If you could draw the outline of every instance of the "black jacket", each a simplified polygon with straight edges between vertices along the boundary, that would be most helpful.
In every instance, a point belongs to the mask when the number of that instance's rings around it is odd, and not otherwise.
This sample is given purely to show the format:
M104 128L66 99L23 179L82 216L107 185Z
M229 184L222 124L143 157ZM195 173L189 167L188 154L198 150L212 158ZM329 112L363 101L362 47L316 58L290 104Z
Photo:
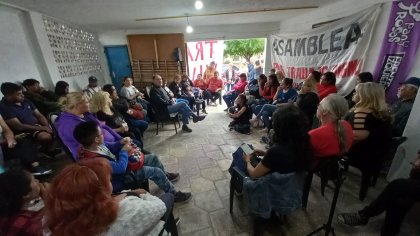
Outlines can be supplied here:
M167 108L167 106L172 105L173 103L167 91L162 87L158 87L154 85L153 85L150 91L150 96L151 102L155 110L157 116L161 117L166 116L164 117L168 117L169 115Z

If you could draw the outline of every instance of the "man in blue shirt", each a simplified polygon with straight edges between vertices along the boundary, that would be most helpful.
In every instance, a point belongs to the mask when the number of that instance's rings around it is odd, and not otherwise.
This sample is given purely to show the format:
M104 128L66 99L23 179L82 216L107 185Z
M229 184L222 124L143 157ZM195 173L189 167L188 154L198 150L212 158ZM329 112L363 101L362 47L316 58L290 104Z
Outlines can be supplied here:
M61 151L55 149L53 136L53 132L47 120L29 100L25 99L21 86L10 82L6 82L1 84L0 90L4 96L0 103L0 112L6 122L13 131L18 134L26 133L42 145L41 151L50 156L54 156Z

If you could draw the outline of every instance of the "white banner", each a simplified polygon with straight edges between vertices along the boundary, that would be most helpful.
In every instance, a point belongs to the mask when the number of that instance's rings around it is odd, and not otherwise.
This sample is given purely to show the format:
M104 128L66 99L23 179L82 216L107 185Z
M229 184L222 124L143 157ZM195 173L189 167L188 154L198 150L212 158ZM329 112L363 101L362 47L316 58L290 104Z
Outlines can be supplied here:
M224 50L224 40L209 40L210 41L187 42L187 53L188 59L189 75L192 80L196 79L197 74L203 74L210 62L214 61L216 64L216 70L222 75L223 56Z
M375 23L381 7L377 5L363 11L334 22L306 32L285 34L275 34L270 36L270 42L272 46L271 53L273 65L276 69L282 71L286 77L293 78L295 83L299 83L303 81L311 71L316 70L324 73L328 71L332 71L336 74L337 80L336 86L340 95L348 95L354 88L356 75L363 71L364 61L372 36Z

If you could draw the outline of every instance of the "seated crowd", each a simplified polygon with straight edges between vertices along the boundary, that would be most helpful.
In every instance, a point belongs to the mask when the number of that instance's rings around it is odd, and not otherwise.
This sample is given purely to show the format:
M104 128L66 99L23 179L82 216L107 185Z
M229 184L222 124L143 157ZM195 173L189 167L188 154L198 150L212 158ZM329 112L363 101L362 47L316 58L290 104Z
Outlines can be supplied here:
M144 133L152 119L166 119L175 113L180 114L183 132L193 132L188 125L191 117L194 124L206 118L193 112L201 110L207 115L206 105L217 106L216 101L222 97L228 107L224 110L232 120L227 127L241 133L247 134L262 121L265 134L261 140L267 143L266 150L255 149L249 154L239 148L240 155L234 156L230 170L236 166L253 179L269 175L273 173L286 174L315 170L322 160L343 155L347 155L349 164L367 172L373 172L383 156L393 137L402 135L420 85L420 79L412 77L404 82L398 92L398 101L390 107L385 100L385 90L381 85L372 81L372 76L369 72L359 73L354 91L347 97L337 95L336 78L333 72L322 73L313 70L297 90L291 78L285 78L282 73L275 70L267 77L260 72L248 81L245 73L240 74L237 80L229 79L231 89L222 95L225 83L212 65L192 82L187 75L176 75L168 86L160 75L153 75L153 83L147 96L136 88L131 77L124 77L120 94L111 83L100 87L95 76L88 77L89 85L82 91L69 92L69 84L64 81L57 82L54 93L42 88L39 81L32 79L24 80L22 86L7 81L0 86L4 96L0 103L0 124L3 143L1 147L7 167L4 173L0 173L0 231L6 235L159 235L168 230L174 202L185 202L191 200L191 193L178 191L172 183L180 178L180 174L167 172L157 155L144 150ZM382 235L394 235L398 233L404 216L414 203L420 201L420 153L410 179L392 181L374 202L359 212L341 214L338 219L346 225L365 225L370 218L387 211L386 221L382 229ZM53 158L63 151L57 145L64 145L74 161L57 174L51 184L38 182L33 176L50 174L53 170L43 167L39 159L43 156ZM165 193L157 198L147 192L142 184L147 179L151 180ZM15 168L15 164L22 166L25 170ZM0 155L0 167L4 164Z

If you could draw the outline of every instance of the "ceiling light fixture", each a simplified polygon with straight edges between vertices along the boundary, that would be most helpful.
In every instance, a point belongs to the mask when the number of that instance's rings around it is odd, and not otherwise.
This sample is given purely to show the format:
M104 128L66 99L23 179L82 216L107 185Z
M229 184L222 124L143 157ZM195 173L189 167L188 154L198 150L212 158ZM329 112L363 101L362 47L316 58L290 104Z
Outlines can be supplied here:
M195 1L195 7L197 10L201 10L203 7L203 2L199 0Z
M193 32L193 28L189 23L188 15L186 16L187 18L187 23L186 32L188 33L192 33Z

